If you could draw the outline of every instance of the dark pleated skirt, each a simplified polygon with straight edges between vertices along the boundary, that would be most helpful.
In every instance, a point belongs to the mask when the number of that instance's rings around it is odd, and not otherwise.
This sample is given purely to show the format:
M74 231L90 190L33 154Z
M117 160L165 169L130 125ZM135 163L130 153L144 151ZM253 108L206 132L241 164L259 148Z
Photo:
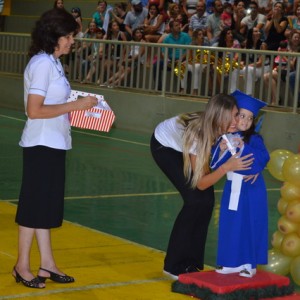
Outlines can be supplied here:
M22 182L17 211L15 220L19 225L31 228L37 228L46 229L55 228L61 226L63 220L64 202L65 168L66 151L42 146L36 146L23 148L23 171Z

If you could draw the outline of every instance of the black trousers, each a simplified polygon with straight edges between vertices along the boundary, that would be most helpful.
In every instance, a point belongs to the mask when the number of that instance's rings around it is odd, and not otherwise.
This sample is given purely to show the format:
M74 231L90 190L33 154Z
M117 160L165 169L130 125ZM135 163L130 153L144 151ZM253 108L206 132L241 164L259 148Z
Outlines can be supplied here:
M164 270L176 275L184 273L186 268L191 265L203 270L206 238L209 224L213 210L215 200L213 186L203 191L196 189L192 189L183 174L183 154L171 148L165 147L158 142L152 134L151 143L151 153L156 163L177 189L181 195L184 202L183 206L176 219L171 233L164 263Z

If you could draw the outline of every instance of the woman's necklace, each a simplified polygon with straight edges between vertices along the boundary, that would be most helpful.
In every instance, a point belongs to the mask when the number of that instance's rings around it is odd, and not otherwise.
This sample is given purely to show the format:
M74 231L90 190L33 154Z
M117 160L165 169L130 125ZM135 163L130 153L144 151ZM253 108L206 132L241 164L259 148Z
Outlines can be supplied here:
M63 78L67 86L70 86L68 81L65 75L65 73L59 60L59 59L54 57L52 53L51 55L49 55L50 60L52 61L56 69L60 76L61 77Z

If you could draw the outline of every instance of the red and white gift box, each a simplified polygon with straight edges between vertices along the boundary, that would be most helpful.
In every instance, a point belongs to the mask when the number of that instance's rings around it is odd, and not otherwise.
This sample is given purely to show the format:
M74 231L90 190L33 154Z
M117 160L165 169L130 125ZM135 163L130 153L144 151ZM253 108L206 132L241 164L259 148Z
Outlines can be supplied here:
M92 108L88 110L83 111L74 111L70 113L70 120L71 126L87 129L102 131L107 132L109 131L114 121L115 117L114 113L109 106L102 95L94 94L89 93L75 90L72 90L70 96L67 101L76 101L78 97L95 96L98 100L98 104Z

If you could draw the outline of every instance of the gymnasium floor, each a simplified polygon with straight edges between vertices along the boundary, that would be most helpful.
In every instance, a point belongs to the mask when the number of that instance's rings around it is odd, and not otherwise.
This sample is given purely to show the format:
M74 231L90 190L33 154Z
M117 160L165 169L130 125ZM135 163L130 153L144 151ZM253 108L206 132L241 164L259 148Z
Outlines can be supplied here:
M67 286L48 281L46 289L29 289L20 284L16 284L10 272L16 260L17 250L17 228L14 219L21 177L21 149L18 144L25 118L24 113L0 108L0 155L1 159L0 176L0 299L113 299L188 299L186 296L170 292L171 281L162 276L162 270L164 254L173 222L181 206L181 201L179 195L153 162L149 150L150 134L122 130L113 128L109 133L72 129L73 149L68 152L65 209L65 221L63 227L52 231L54 253L59 267L65 272L75 277L76 282ZM270 238L276 229L279 215L275 206L280 197L279 191L281 184L265 170L265 175L269 197L269 232ZM207 267L215 265L215 257L218 223L219 203L223 182L216 184L216 206L210 226L206 254ZM38 271L39 259L35 245L32 255L33 270Z

